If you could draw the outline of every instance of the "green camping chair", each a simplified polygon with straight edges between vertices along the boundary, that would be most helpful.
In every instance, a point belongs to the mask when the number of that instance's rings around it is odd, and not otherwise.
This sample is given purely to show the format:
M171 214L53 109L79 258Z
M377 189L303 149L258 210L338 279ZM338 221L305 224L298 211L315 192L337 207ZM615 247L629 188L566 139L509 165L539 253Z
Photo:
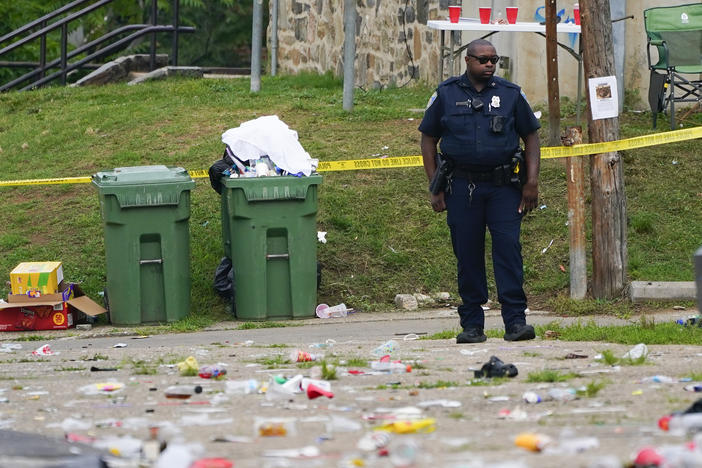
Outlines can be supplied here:
M671 129L675 127L675 103L688 102L699 102L702 98L702 81L699 76L702 72L702 3L696 3L669 7L657 7L644 10L644 22L647 35L647 51L650 74L649 100L653 118L653 128L656 128L657 114L669 108ZM651 51L653 46L657 49L658 57L657 62L652 62Z

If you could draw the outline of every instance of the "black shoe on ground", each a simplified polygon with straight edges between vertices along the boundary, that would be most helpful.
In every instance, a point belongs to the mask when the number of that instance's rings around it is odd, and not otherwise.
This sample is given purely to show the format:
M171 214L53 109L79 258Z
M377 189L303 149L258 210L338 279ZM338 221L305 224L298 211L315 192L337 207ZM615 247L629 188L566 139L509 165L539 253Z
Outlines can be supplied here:
M533 326L525 324L518 325L514 325L506 329L504 336L504 340L509 341L517 341L530 340L535 338L535 332Z
M456 343L460 344L465 343L478 343L485 342L487 338L485 334L483 333L483 329L479 328L467 328L457 335Z

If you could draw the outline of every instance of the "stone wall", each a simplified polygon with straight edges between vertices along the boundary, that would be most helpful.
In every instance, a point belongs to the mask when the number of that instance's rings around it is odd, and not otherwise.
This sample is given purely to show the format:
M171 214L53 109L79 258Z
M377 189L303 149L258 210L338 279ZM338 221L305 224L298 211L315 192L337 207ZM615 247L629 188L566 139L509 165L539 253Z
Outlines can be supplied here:
M466 68L462 56L455 61L454 70L449 70L448 61L444 59L444 76L439 78L440 32L427 27L427 20L447 18L449 0L356 0L358 16L356 26L356 85L367 88L406 84L412 76L430 83L437 83L452 74L461 73ZM301 71L332 72L337 76L343 76L343 0L279 0L278 35L279 39L278 64L281 73L297 73ZM547 100L545 39L534 33L500 33L489 37L500 55L509 58L502 62L498 73L521 85L532 103L543 103ZM616 45L626 50L622 73L625 88L639 95L639 107L644 108L648 89L648 72L646 58L646 39L643 27L643 9L655 6L679 5L677 0L610 0L635 18L614 24L626 28L625 43ZM535 21L544 4L543 0L463 0L462 16L478 18L478 6L492 6L494 18L503 14L505 6L519 5L518 21ZM558 47L560 96L576 97L578 79L578 62L566 49ZM464 44L484 34L476 32L454 32L455 43ZM559 34L558 41L578 51L578 35ZM565 18L572 16L573 1L559 1L556 8L565 10ZM448 46L450 33L446 33L446 42ZM452 5L461 0L451 0Z
M364 87L379 87L391 84L402 85L414 75L425 80L433 79L431 71L438 70L439 50L436 32L429 30L426 25L428 19L438 18L441 10L445 15L449 0L428 0L410 1L406 9L404 0L357 0L356 45L356 85ZM344 33L342 0L279 0L278 36L279 40L278 59L279 69L284 73L296 73L302 71L313 71L322 73L330 70L337 76L343 75L343 51Z

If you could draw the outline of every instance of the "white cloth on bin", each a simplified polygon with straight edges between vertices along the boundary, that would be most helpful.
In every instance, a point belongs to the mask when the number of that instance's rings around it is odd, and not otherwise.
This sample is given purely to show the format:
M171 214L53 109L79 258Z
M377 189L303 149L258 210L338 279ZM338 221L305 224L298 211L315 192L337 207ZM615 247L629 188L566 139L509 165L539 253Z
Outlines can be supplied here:
M298 141L298 133L291 129L275 115L261 117L242 123L239 127L229 129L222 134L222 142L227 145L240 160L256 160L266 155L280 168L292 174L303 173L306 177L311 174L318 161L311 158Z

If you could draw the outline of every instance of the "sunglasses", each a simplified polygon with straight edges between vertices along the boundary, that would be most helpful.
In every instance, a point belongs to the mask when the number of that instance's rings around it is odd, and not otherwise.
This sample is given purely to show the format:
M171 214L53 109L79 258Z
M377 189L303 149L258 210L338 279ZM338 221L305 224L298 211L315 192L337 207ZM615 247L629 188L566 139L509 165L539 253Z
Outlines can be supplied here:
M488 57L484 56L476 56L471 54L467 54L467 55L476 59L477 59L480 64L485 64L489 61L490 63L495 64L500 60L500 56L495 55L495 56Z

